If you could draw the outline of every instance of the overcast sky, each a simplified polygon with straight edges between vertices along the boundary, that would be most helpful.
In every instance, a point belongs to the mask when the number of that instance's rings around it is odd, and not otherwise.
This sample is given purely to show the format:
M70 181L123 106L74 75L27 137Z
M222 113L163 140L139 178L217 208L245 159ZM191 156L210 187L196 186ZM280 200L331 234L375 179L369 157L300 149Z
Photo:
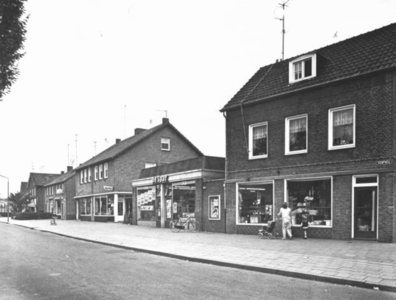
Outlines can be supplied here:
M0 174L10 178L10 193L18 192L22 181L28 181L30 172L59 173L69 165L77 166L115 143L115 139L130 137L136 128L150 128L160 123L166 115L172 124L206 155L225 156L225 122L220 110L260 67L270 64L282 57L282 22L278 19L285 16L285 59L382 27L395 22L396 0L291 0L284 11L279 6L280 0L35 0L25 3L30 18L27 29L26 54L19 64L20 74L18 81L0 104L0 117L1 123ZM0 177L0 198L6 198L6 181Z

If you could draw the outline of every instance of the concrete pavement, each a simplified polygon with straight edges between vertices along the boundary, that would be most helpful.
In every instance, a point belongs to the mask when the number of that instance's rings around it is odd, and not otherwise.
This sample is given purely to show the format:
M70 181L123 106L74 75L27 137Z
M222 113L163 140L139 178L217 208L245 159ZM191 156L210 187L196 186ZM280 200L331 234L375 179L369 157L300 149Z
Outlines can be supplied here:
M312 239L274 240L260 239L256 236L200 232L196 233L185 231L174 233L169 230L142 226L133 226L120 223L103 223L57 220L57 225L51 225L49 220L31 220L27 221L11 220L7 225L7 218L2 217L0 221L0 230L6 230L6 226L16 225L73 238L108 245L149 253L193 261L262 272L307 279L361 287L396 292L396 244L360 241L349 241Z

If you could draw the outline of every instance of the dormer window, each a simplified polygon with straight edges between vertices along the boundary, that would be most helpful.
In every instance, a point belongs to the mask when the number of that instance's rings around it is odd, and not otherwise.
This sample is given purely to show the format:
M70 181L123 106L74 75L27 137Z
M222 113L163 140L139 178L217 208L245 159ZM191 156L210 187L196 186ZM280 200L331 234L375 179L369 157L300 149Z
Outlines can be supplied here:
M311 78L316 77L316 54L309 54L311 55L306 55L298 58L290 62L289 63L289 83L292 83L300 81Z
M166 151L170 151L170 138L161 138L161 150Z

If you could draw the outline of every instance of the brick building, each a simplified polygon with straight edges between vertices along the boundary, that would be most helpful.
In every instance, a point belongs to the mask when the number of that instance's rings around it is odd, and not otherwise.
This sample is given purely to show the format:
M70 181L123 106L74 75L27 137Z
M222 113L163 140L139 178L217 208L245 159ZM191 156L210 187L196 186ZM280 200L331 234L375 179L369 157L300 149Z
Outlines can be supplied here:
M29 178L26 189L26 192L29 193L29 198L30 202L28 205L29 211L36 212L45 212L45 185L53 180L61 174L37 173L32 172L29 176Z
M68 166L66 173L62 171L60 175L52 181L45 185L45 211L50 212L57 216L60 219L67 220L72 219L76 219L76 206L73 198L76 194L76 190L75 177L76 173L71 166Z
M133 209L132 224L138 225L149 224L154 227L162 228L169 227L169 222L174 219L192 217L199 223L199 230L215 232L225 232L225 219L222 213L224 205L223 189L225 170L225 159L220 157L200 156L200 157L182 160L176 162L142 170L138 179L132 181L133 193Z
M226 115L226 173L227 229L228 233L256 234L259 226L266 224L278 213L283 202L287 202L292 210L293 235L302 236L301 219L307 215L309 223L309 237L335 239L364 239L396 243L395 193L396 113L396 23L385 27L282 61L261 68L221 110Z
M131 214L132 202L132 180L139 178L140 173L142 169L169 163L180 160L197 157L203 154L166 119L164 118L162 124L147 130L143 129L135 129L135 135L124 140L117 140L115 144L76 168L76 194L75 199L77 206L76 214L78 219L89 221L123 221L126 214Z

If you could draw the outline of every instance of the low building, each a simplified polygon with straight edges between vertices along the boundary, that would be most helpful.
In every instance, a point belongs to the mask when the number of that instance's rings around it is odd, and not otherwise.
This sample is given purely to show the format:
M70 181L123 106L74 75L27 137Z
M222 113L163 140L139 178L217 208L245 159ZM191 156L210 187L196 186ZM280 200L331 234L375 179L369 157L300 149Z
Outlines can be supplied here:
M225 232L224 200L223 193L224 189L225 163L225 158L206 156L200 156L200 157L179 161L172 163L142 170L138 179L132 181L133 193L133 209L132 224L149 226L161 228L165 228L169 227L169 222L174 219L190 217L194 218L200 225L200 230L215 232Z

